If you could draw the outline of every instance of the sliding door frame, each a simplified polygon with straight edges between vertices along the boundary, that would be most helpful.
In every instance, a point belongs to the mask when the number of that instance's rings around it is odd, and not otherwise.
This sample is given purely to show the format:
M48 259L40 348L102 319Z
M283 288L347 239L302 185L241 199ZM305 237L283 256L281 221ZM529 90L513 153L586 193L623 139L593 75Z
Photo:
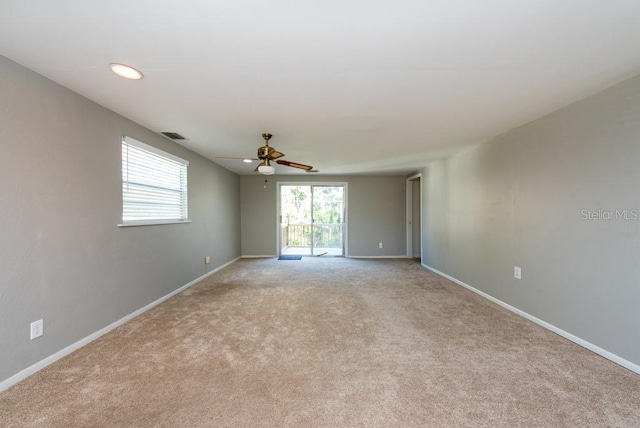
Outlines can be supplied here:
M423 208L422 201L423 197L422 192L423 178L422 173L418 173L407 178L406 183L406 246L407 258L414 258L413 247L413 234L415 226L413 223L413 207L416 202L413 197L413 185L416 180L419 184L419 201L416 201L420 204L419 209L420 231L419 229L420 249L420 260L422 261L423 250L422 245L422 234L423 212Z
M279 257L281 254L281 222L280 218L281 214L281 186L326 186L344 187L344 205L342 238L343 242L343 252L342 257L347 257L348 251L348 182L342 182L310 181L276 181L276 189L276 253ZM313 246L312 248L312 257L313 255Z

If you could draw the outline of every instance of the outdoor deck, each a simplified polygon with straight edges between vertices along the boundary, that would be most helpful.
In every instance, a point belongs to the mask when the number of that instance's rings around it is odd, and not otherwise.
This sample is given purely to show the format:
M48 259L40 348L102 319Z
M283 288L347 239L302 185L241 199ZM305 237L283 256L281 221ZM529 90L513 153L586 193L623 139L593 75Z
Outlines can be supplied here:
M313 242L314 244L313 255L340 256L344 256L344 251L342 246L343 236L343 224L324 224L314 223L313 225L309 224L291 224L282 226L281 231L281 255L295 255L312 256L311 241L311 235L313 229L314 238Z
M294 247L290 246L281 250L281 255L294 255L311 256L311 247ZM316 256L325 253L324 256L343 256L343 248L314 248L314 252Z

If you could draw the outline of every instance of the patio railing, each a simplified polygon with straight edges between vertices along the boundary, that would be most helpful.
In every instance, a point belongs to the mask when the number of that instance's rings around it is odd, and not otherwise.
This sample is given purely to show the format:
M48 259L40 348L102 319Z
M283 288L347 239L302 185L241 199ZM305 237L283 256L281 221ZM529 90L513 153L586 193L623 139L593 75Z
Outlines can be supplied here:
M311 247L311 232L313 227L314 247L333 248L338 248L342 247L343 233L343 223L333 224L328 224L316 223L312 224L304 223L299 224L291 224L282 226L281 235L281 241L282 249L289 247Z

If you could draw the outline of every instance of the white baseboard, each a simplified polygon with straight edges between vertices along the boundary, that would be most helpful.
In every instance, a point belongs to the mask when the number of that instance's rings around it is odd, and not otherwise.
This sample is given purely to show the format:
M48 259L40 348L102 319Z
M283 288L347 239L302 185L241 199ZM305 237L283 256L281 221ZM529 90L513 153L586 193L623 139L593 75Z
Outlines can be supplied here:
M398 259L402 258L405 259L408 257L406 255L402 255L374 256L358 256L348 255L347 258L362 259Z
M435 269L421 262L423 267L485 298L490 301L499 305L508 310L545 328L585 348L615 363L636 373L640 374L640 366L614 354L570 333L504 302L457 279Z
M392 256L394 255L384 256L360 256L346 255L345 258L368 259L378 259L401 258L407 258L407 255L398 255ZM242 255L241 258L277 258L277 255ZM310 255L303 255L303 257L313 257ZM332 255L327 257L333 257ZM341 257L340 255L335 257ZM318 255L314 256L315 257Z
M273 258L278 257L277 255L242 255L241 258Z
M1 382L0 383L0 392L5 390L65 356L77 350L116 328L147 311L202 280L240 259L240 256L201 276L166 295L103 328L51 355Z

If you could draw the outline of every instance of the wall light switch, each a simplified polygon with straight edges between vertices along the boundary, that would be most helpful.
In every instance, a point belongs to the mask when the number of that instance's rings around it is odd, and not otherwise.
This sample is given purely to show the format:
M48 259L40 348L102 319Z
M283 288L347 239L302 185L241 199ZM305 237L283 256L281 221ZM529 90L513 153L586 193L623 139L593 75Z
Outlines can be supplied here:
M210 264L211 262L211 257L209 256L205 256L205 264Z
M383 247L383 241L380 241L379 244L379 248L382 249Z
M521 269L520 267L514 266L514 278L520 280L522 278Z

